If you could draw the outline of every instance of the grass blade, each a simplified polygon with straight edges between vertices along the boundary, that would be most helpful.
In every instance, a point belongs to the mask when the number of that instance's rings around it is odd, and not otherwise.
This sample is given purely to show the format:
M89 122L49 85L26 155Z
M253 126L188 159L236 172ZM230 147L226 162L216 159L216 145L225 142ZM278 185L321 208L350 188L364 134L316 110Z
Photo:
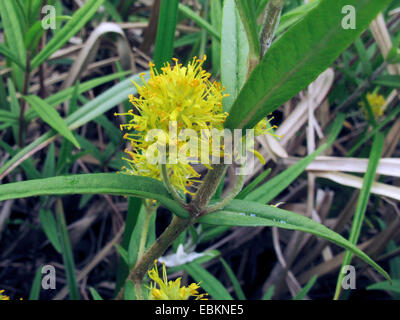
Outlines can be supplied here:
M29 95L31 96L24 96L24 98L31 106L41 118L45 122L51 126L52 128L58 132L78 148L80 148L80 146L73 134L70 130L65 122L57 112L48 104L43 100L37 96Z
M209 214L199 219L199 222L220 226L224 225L229 226L262 226L277 227L285 229L301 231L323 238L344 248L350 251L369 264L373 267L385 277L390 280L389 274L377 264L367 255L359 249L351 242L347 240L339 234L319 223L300 214L284 210L274 207L244 200L234 200L221 211Z
M358 240L370 196L371 190L372 185L375 179L376 171L382 152L384 141L384 137L382 133L377 133L374 139L369 159L368 167L365 175L364 180L359 196L356 208L354 215L350 233L349 240L351 243L356 244ZM344 277L344 273L340 272L338 278L334 298L335 300L339 298L342 286L342 281ZM352 251L346 251L343 261L341 271L344 266L350 264L352 257Z
M106 194L124 196L136 196L142 198L148 198L160 201L164 205L173 212L183 218L188 218L188 212L184 209L176 202L170 198L169 194L162 182L157 180L146 177L112 173L99 173L95 174L87 174L63 176L42 179L38 179L0 185L0 201L9 199L22 198L41 195L96 194Z
M77 280L76 279L75 266L73 254L68 231L64 215L61 199L57 199L56 207L56 211L57 223L59 230L62 253L65 269L66 275L69 291L69 295L71 300L80 300L80 297Z
M177 16L179 1L177 0L161 0L160 11L156 40L154 52L154 62L157 69L160 70L164 63L171 60L173 53L173 49L177 20Z
M41 64L56 51L59 49L87 23L93 16L97 11L99 7L103 4L104 0L88 0L81 8L76 11L72 17L72 19L68 21L62 29L56 33L56 34L37 55L33 58L31 63L32 69L36 68Z

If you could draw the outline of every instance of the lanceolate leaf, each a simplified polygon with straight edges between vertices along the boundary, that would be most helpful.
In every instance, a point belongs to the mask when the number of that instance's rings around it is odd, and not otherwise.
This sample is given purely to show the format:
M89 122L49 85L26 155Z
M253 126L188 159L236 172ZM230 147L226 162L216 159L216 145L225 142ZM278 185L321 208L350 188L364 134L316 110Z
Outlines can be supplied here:
M173 49L177 19L177 14L179 2L178 0L161 0L159 21L158 24L157 34L154 52L154 62L158 70L163 66L163 64L171 59L173 54Z
M242 200L235 200L221 211L209 214L201 218L200 222L214 225L239 226L273 226L291 230L295 230L309 233L330 241L350 251L372 266L384 276L388 279L390 279L389 275L367 255L350 242L337 233L317 222L302 215L270 206Z
M188 218L188 212L181 207L178 203L171 199L162 182L147 177L131 176L123 174L109 173L99 173L97 174L89 174L62 176L43 179L38 179L0 185L0 201L11 199L45 195L89 194L105 194L125 196L134 196L153 199L159 201L172 211L181 217Z
M103 4L104 0L89 0L80 9L76 11L71 20L69 20L65 26L61 29L33 59L31 64L32 68L36 68L48 58L53 53L60 48L86 24L92 17L97 11L99 7Z
M24 44L24 39L22 27L23 26L23 22L19 20L18 14L18 10L16 1L0 0L0 14L2 25L3 25L6 43L8 45L8 49L13 53L13 55L18 61L18 65L13 65L12 66L13 72L13 76L15 76L16 84L18 90L22 90L23 82L23 70L18 66L20 64L25 64L26 60L26 52Z
M101 115L113 107L127 99L129 94L136 94L137 90L131 81L139 82L141 81L139 75L134 76L129 78L114 86L101 94L81 107L69 116L66 120L69 128L73 130L79 127ZM15 164L22 159L26 159L26 155L43 145L45 145L52 141L57 134L53 131L49 131L31 143L16 154L0 168L0 181L7 170L12 170L9 168L15 168ZM47 102L53 105L61 102L49 101ZM57 100L62 102L61 97L57 97Z
M48 124L55 130L71 142L78 148L80 148L80 146L73 134L70 130L65 122L61 117L56 110L49 105L43 100L37 96L32 95L26 96L24 98L36 112L40 116L42 120Z
M225 0L223 8L221 39L221 80L223 85L226 89L226 93L230 95L223 99L224 112L229 112L246 79L248 67L247 66L247 60L249 52L249 45L247 40L245 31L235 4L235 0Z
M391 0L359 0L350 2L355 7L356 17L356 29L344 29L341 24L345 16L342 12L342 8L349 4L349 0L323 0L318 6L307 14L304 19L295 25L273 44L258 66L253 71L234 104L225 126L230 129L241 128L252 128L264 117L285 102L290 99L312 82L321 73L332 64L337 57L355 40L376 16Z

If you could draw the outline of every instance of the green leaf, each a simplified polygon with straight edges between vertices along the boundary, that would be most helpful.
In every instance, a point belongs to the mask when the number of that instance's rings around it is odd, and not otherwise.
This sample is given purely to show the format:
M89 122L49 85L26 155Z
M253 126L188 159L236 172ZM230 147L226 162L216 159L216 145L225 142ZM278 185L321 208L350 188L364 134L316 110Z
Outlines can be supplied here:
M138 255L141 237L145 220L147 213L147 212L144 206L141 206L141 207L133 232L131 233L131 237L129 243L127 253L128 251L128 264L129 268L133 268L136 264Z
M242 87L246 80L248 69L247 60L249 52L249 46L242 22L236 8L235 0L225 0L223 8L221 39L221 79L223 86L226 88L225 92L230 96L223 98L223 107L225 112L229 112Z
M274 287L275 289L274 285L271 285L263 296L262 299L263 300L271 300L272 297L274 293Z
M130 280L126 282L124 293L124 300L136 300L136 296L135 287L132 281Z
M157 69L160 70L164 63L171 60L173 53L173 47L175 35L176 26L177 22L177 16L179 1L177 0L161 0L160 11L157 33L155 46L154 53L154 62Z
M45 209L41 209L39 212L39 220L44 231L46 235L50 242L56 250L57 252L61 253L61 245L60 245L56 221L51 210Z
M222 7L221 0L212 0L210 4L210 17L213 28L217 29L218 34L221 34L222 20ZM215 37L212 37L211 51L212 53L212 70L215 77L219 73L220 69L221 51L221 40L219 40Z
M394 88L400 88L400 75L382 75L378 77L373 81L373 84L383 86Z
M354 213L349 239L350 243L356 244L358 240L365 215L365 214L370 196L372 185L375 180L376 172L382 152L384 143L384 137L382 133L376 133L371 150L367 169L357 203L356 209ZM335 294L335 299L338 299L342 288L342 281L344 277L344 273L340 272L338 277ZM352 257L352 251L347 250L343 259L342 267L340 270L346 265L350 264Z
M250 56L254 59L259 59L261 50L260 46L260 42L258 34L257 18L253 10L251 1L246 0L235 0L237 8L239 12L241 19L243 25L246 32L247 38L249 44L250 52Z
M137 90L131 81L139 82L141 81L139 75L135 75L114 86L101 94L74 112L74 113L67 117L66 121L70 129L73 130L83 125L96 118L120 103L127 100L128 94L136 94ZM11 167L15 167L15 163L25 157L26 155L47 142L53 140L57 132L51 131L43 135L21 150L16 154L0 168L0 178L1 180L1 175Z
M220 258L221 262L223 265L232 283L235 290L235 292L239 300L246 300L246 298L238 280L230 267L227 263L223 258Z
M123 174L109 173L99 173L95 174L87 174L63 176L42 179L38 179L0 185L0 201L9 199L22 198L43 195L60 195L83 194L106 194L120 196L136 196L142 198L149 198L159 201L169 209L182 218L188 218L188 212L184 209L176 202L170 198L169 194L162 182L151 178L138 176L131 176Z
M277 227L285 229L301 231L312 234L330 241L344 248L349 250L367 263L373 267L385 277L390 280L389 275L367 255L350 242L337 233L311 219L299 214L274 207L244 200L233 200L230 204L221 211L209 214L199 219L199 222L215 225L238 226L262 226Z
M119 291L129 273L128 252L127 252L130 241L135 228L142 205L142 199L134 197L128 197L128 209L126 218L125 223L125 228L123 236L122 235L121 250L125 250L126 256L124 258L119 249L121 255L121 259L118 264L117 276L116 283L115 294L118 294ZM124 264L121 260L126 260Z
M400 293L400 279L393 279L391 284L389 281L385 281L377 283L371 285L366 288L368 290L382 290L389 291L397 293Z
M342 28L341 23L344 16L341 12L343 7L348 4L348 0L323 0L317 7L309 12L303 19L281 36L271 47L260 63L253 71L234 104L224 126L230 129L240 129L253 128L260 120L297 94L301 90L305 88L333 63L337 58L362 32L376 16L391 0L359 0L353 4L357 13L357 26L356 30Z
M46 155L46 158L43 166L42 175L43 178L46 178L54 176L56 172L55 155L55 149L54 144L53 142L50 146Z
M312 288L314 285L317 279L317 276L314 275L308 282L293 299L294 300L303 300L304 298Z
M39 300L41 287L42 273L42 267L39 267L35 275L30 292L29 296L29 300Z
M268 169L264 171L260 174L239 193L236 197L236 199L245 199L261 182L262 181L268 176L271 171L271 170L269 167Z
M63 259L69 291L69 295L71 300L80 300L80 296L76 277L75 268L75 264L71 245L68 231L66 223L61 199L57 199L56 207L56 211L57 223L59 231L61 248Z
M197 24L207 30L211 35L219 40L221 39L220 35L216 29L207 21L200 16L198 14L188 7L182 4L179 4L179 11L180 11L189 18L196 22ZM172 0L167 0L168 2L171 1L172 3Z
M93 287L89 287L89 290L94 300L103 300L103 299L100 295Z
M16 58L20 64L24 65L24 62L26 62L26 51L24 45L24 38L23 29L20 27L24 25L19 18L18 9L16 1L12 1L2 0L0 3L0 12L1 20L3 25L6 42L7 46ZM17 64L13 64L12 67L16 85L19 91L22 91L24 77L23 70Z
M85 24L90 20L97 11L99 7L103 4L104 0L88 0L83 6L76 11L72 17L72 19L68 21L62 29L58 31L55 35L37 55L33 58L31 63L32 69L36 68L41 64L56 51L62 47L69 39L82 29Z
M4 56L12 61L17 64L20 68L24 70L26 66L24 61L19 60L19 57L14 54L5 44L1 43L0 44L0 53L4 55Z
M58 132L68 140L74 144L78 149L80 146L73 134L70 130L65 122L54 108L53 108L38 96L31 95L29 96L24 96L24 98L31 106L41 118L45 122L51 126L52 128Z
M44 21L40 20L34 23L29 29L26 34L25 39L25 46L27 50L35 50L37 46L38 43L46 31L47 30L43 28L42 22ZM56 21L63 21L69 20L73 19L69 16L57 16L55 17Z
M210 295L215 299L220 300L233 300L232 296L231 296L227 290L221 283L218 279L217 279L210 273L200 265L195 262L191 262L182 266L185 271L197 282L199 282L201 287Z

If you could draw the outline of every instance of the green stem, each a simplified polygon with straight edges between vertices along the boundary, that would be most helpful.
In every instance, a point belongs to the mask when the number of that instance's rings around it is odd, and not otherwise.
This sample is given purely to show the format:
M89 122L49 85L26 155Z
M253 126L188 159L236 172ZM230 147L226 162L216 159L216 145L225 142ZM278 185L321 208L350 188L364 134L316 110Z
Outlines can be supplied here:
M223 208L233 200L239 194L242 189L245 182L245 175L239 175L236 181L233 189L231 193L221 201L213 205L209 206L205 210L207 214L213 212L214 212Z
M130 273L126 281L132 281L134 284L136 289L141 288L142 280L146 274L146 272L150 269L154 262L154 260L163 255L168 248L178 237L185 229L193 223L193 219L182 219L174 215L172 220L170 224L161 235L147 251L137 263L134 268ZM124 295L124 288L123 286L116 298L118 300L122 300Z

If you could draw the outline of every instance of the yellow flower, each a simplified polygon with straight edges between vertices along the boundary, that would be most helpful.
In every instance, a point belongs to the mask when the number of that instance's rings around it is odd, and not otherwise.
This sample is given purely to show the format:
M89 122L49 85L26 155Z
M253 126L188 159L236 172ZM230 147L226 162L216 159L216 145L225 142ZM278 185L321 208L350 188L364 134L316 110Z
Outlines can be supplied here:
M200 176L190 165L189 151L185 147L187 143L176 137L169 137L170 125L174 126L178 134L185 129L191 129L198 134L198 140L205 140L204 134L201 134L202 130L223 129L223 124L227 116L222 110L223 89L219 82L210 82L211 75L201 68L207 56L202 59L195 58L185 67L176 60L173 67L168 63L162 69L162 74L154 68L154 64L150 63L150 78L146 83L142 73L143 86L133 83L137 88L139 97L129 96L130 101L136 108L126 113L115 115L126 115L132 117L128 124L121 124L121 129L134 130L134 132L125 134L124 138L131 141L132 150L124 150L130 155L130 159L123 158L129 163L129 168L123 167L128 174L147 176L161 180L160 166L156 163L152 163L145 154L155 142L150 139L146 139L147 134L153 129L161 130L164 134L167 152L165 154L168 172L172 185L187 193L187 187L191 186ZM171 150L175 150L174 156L178 154L176 163L168 161ZM154 150L154 157L162 157L158 150ZM211 155L216 151L209 147ZM201 146L201 141L197 144Z
M196 300L207 300L203 298L208 294L199 294L198 289L201 287L197 284L193 283L188 286L181 287L181 278L179 278L174 281L168 281L167 276L165 264L163 264L163 274L161 280L157 267L157 261L156 259L154 268L148 271L148 275L155 283L151 283L150 290L148 298L150 300L187 300L193 296Z
M3 295L4 290L0 290L0 300L10 300L9 296Z
M386 101L383 95L381 95L376 92L372 93L367 93L367 98L366 96L369 105L370 105L373 115L377 118L381 117L383 115L386 108ZM365 109L366 108L365 103L362 101L358 104Z
M211 75L202 69L206 56L201 59L194 58L187 66L182 66L176 58L173 68L168 62L162 69L160 74L154 67L154 63L150 63L150 79L146 82L142 73L143 86L135 83L139 97L130 95L129 100L135 108L125 113L114 115L124 115L130 117L129 123L119 125L121 130L130 130L123 137L130 141L130 147L124 151L130 158L122 158L128 163L122 169L126 174L144 176L162 180L160 163L165 163L171 184L176 188L186 193L190 193L187 188L199 181L200 175L190 164L201 163L210 168L208 160L212 157L222 158L225 153L223 144L218 147L214 147L211 138L213 130L224 130L223 125L228 114L223 112L222 99L228 94L223 94L224 89L219 82L209 80ZM272 128L267 128L267 120L263 119L255 128L255 136L268 132ZM180 133L192 132L191 137L181 138ZM192 150L196 151L194 157Z

